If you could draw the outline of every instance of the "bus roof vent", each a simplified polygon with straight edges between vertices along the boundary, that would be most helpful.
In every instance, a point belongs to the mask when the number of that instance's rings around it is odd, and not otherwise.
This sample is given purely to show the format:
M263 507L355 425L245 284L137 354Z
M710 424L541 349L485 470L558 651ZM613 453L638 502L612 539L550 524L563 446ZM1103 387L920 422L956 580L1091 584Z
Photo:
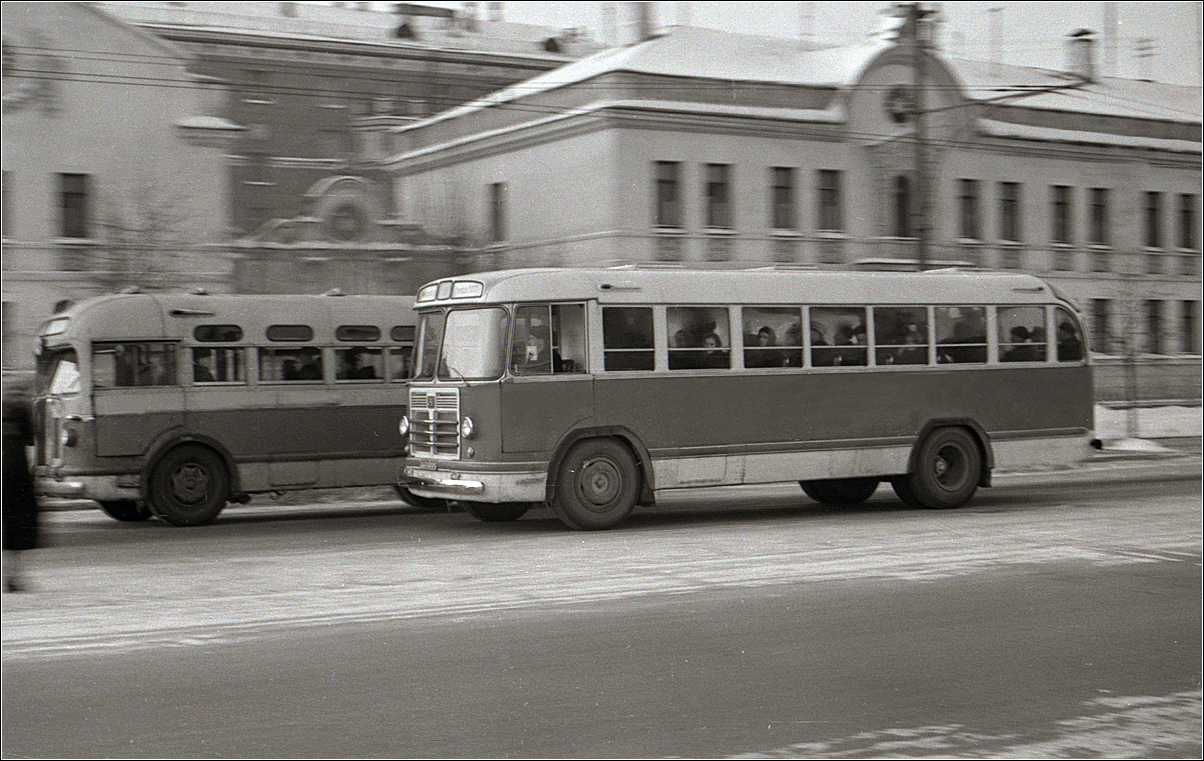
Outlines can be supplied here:
M124 288L119 291L120 294L139 294L143 293L140 287L136 285L131 285Z
M339 297L347 295L340 289L336 287L329 290L322 294L324 296L335 297Z

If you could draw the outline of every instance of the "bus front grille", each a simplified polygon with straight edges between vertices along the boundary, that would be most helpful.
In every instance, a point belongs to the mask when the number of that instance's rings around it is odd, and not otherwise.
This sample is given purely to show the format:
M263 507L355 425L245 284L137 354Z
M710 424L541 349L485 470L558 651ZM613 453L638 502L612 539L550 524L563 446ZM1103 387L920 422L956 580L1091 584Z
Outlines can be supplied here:
M409 446L411 456L451 459L458 459L460 454L459 429L459 389L412 389L410 393L409 415L410 419Z

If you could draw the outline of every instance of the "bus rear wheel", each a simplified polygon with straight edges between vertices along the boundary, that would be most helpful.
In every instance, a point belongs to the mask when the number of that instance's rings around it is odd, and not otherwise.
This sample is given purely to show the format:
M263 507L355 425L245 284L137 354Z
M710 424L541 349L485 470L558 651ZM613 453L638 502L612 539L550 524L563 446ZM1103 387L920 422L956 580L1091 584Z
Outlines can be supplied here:
M148 501L152 512L166 522L176 526L196 526L211 522L223 509L228 499L229 479L224 461L211 448L195 445L183 445L175 448L166 453L153 468L148 483Z
M551 506L556 515L565 525L578 530L599 530L612 528L623 522L634 509L640 490L639 468L631 452L622 444L612 439L591 439L574 444L561 464L557 477Z
M963 428L949 427L935 430L925 439L918 452L915 471L893 478L891 484L897 495L906 503L914 507L940 509L957 508L967 503L977 489L983 469L982 455L974 438Z
M99 504L103 512L115 520L126 522L146 521L151 515L149 509L135 500L99 500Z
M534 504L527 502L499 503L490 503L466 501L461 501L465 511L474 518L484 522L507 522L517 520L527 513Z
M850 479L833 479L802 481L799 482L804 492L812 499L823 504L858 504L869 498L877 489L879 482L879 478L854 478Z

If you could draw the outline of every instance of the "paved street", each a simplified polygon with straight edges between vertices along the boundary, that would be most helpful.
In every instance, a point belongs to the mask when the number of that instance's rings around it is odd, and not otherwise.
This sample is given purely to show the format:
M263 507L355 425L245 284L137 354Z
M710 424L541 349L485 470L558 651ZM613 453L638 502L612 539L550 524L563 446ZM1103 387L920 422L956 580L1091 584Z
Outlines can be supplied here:
M4 752L7 756L416 756L489 757L758 756L762 757L1200 755L1200 457L1191 455L1152 459L1105 458L1086 471L1002 475L961 511L920 511L904 508L886 486L861 507L819 507L795 488L727 489L674 495L611 533L569 533L545 510L512 524L481 524L461 513L422 514L393 501L230 508L213 526L186 530L113 522L96 510L49 513L51 547L37 551L33 593L4 596Z

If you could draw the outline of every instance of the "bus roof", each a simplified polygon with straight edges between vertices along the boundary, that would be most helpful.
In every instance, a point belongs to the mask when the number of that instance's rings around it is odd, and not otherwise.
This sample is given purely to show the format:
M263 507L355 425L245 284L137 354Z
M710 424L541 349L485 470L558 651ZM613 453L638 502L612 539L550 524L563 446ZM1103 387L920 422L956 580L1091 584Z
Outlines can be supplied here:
M604 303L712 304L717 303L772 304L1038 304L1062 301L1048 283L1031 275L990 271L947 269L918 272L866 272L771 269L699 269L619 267L613 268L530 268L477 273L433 281L419 290L417 308L455 304L537 301L575 301L597 299Z
M191 293L121 293L93 297L79 302L56 314L43 323L39 331L45 343L53 343L74 338L93 340L128 340L185 337L196 324L238 324L249 339L262 338L267 326L273 324L307 324L314 328L317 340L326 340L337 325L378 325L386 336L393 325L414 325L414 296L283 295L215 295Z

